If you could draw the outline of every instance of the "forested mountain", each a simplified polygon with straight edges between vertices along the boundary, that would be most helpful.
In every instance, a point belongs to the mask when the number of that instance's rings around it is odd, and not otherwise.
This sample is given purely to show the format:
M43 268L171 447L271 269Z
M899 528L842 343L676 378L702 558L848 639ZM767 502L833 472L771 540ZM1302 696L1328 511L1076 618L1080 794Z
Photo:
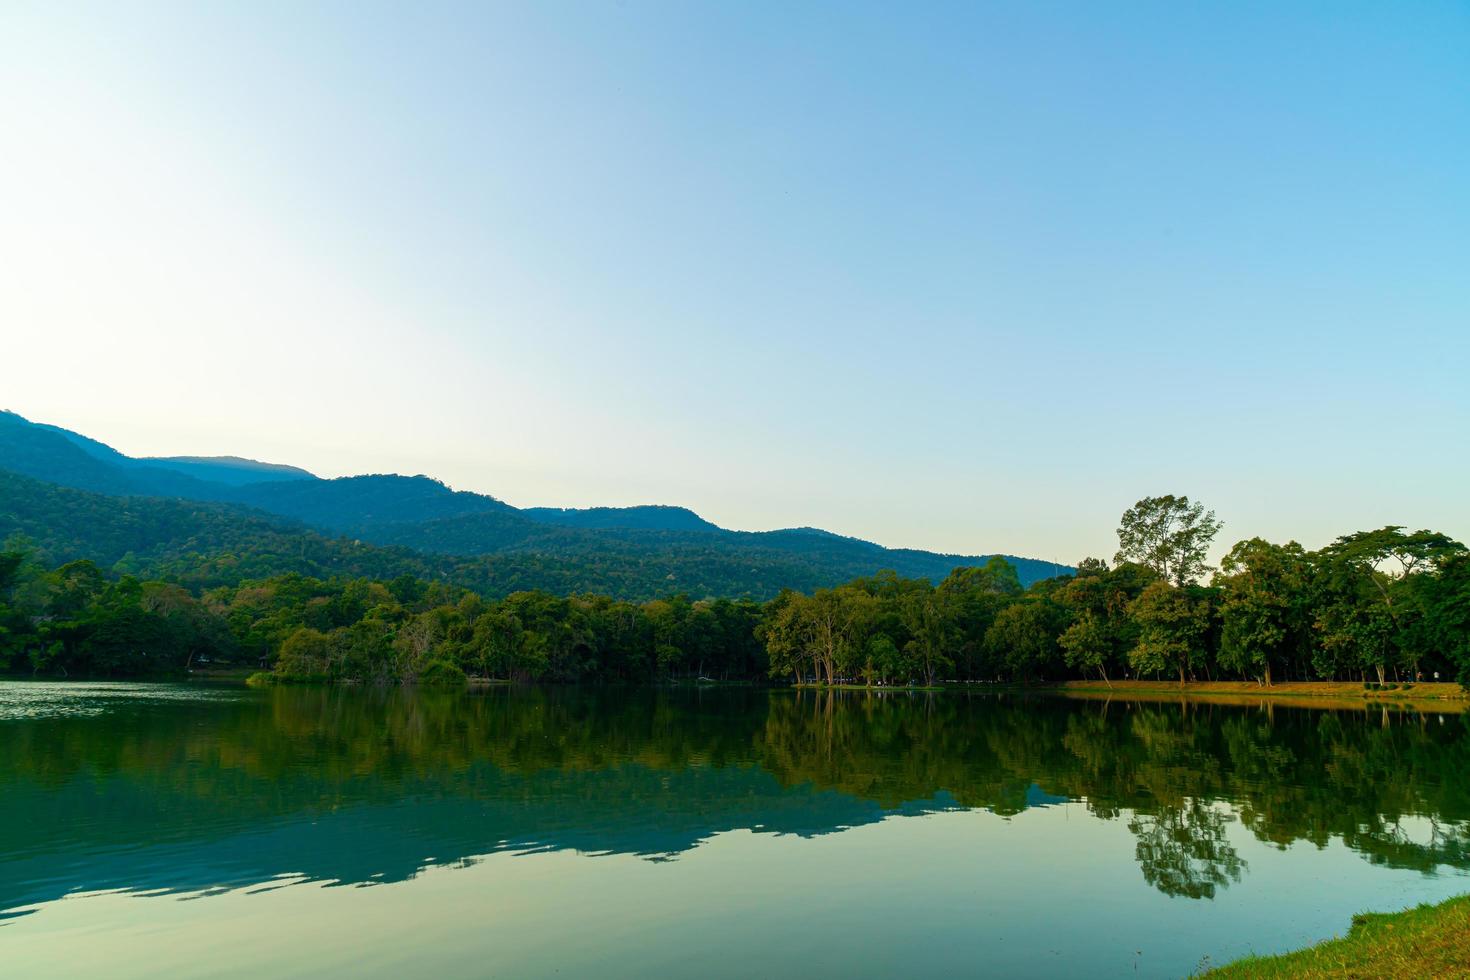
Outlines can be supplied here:
M627 599L679 593L767 598L786 588L819 588L888 568L910 577L942 578L957 566L982 564L989 558L893 549L811 528L758 532L727 531L678 506L517 509L489 495L455 490L426 476L370 475L323 480L299 468L230 457L133 458L77 433L0 411L0 469L62 487L128 499L120 516L100 500L72 505L81 512L60 526L24 517L60 500L46 488L6 482L8 501L0 501L0 532L24 531L49 554L129 559L152 573L167 574L170 563L186 554L213 559L226 553L279 570L313 568L311 573L396 574L449 577L490 594L502 594L514 584L564 592L599 591ZM1050 563L1011 557L1023 584L1050 576L1060 569ZM115 547L120 534L129 540L122 552ZM179 505L179 500L220 506Z
M519 512L537 522L593 529L624 528L629 529L718 531L722 529L687 508L663 505L648 505L629 507L597 507L581 509L540 507L522 508Z
M244 485L272 481L314 479L314 475L303 469L289 465L268 463L232 456L210 457L182 457L146 457L138 461L142 465L171 470L201 479L236 485Z
M562 595L592 592L638 601L676 594L769 598L784 588L813 589L851 578L856 567L867 569L874 563L785 552L775 547L717 547L708 536L693 541L659 540L657 544L537 524L512 513L477 515L479 522L505 521L519 537L504 536L499 553L461 556L427 553L318 532L296 521L233 504L138 496L120 497L61 487L0 470L0 541L22 537L43 564L54 565L86 557L115 572L167 579L198 590L288 573L327 578L347 576L390 579L405 575L453 584L492 598L531 588ZM382 536L391 538L394 525L380 525ZM767 537L779 543L780 531Z

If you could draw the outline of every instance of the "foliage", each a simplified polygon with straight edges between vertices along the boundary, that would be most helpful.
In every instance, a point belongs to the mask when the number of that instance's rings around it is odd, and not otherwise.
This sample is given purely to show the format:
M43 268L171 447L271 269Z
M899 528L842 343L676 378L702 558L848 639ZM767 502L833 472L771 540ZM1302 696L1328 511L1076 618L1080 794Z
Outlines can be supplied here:
M1129 654L1130 664L1137 673L1155 675L1175 670L1182 684L1204 660L1205 650L1204 641L1210 627L1211 612L1209 591L1195 587L1178 587L1163 579L1150 584L1129 607L1129 613L1139 626L1139 641Z
M1212 511L1206 512L1202 504L1192 504L1187 496L1145 497L1124 513L1118 529L1119 547L1115 562L1134 561L1153 569L1159 577L1178 586L1189 585L1209 570L1205 560L1210 544L1222 526Z
M468 685L467 677L463 670L453 663L441 659L429 662L417 675L416 681L420 686L450 689L463 689Z
M792 680L806 683L931 686L944 681L1031 683L1075 677L1170 676L1179 679L1323 679L1405 683L1470 674L1470 553L1443 535L1390 528L1343 537L1318 553L1250 538L1231 549L1212 585L1182 585L1146 564L1083 560L1076 575L1036 582L1027 589L1004 559L955 569L936 584L890 571L807 592L785 589L769 601L696 598L675 589L638 603L605 595L522 589L503 595L389 562L380 574L289 571L217 581L211 572L150 580L125 571L132 559L107 564L29 547L21 540L0 554L0 671L45 676L150 676L222 664L269 667L279 680L408 683L438 674L516 681ZM59 522L76 507L110 499L59 491ZM216 561L198 555L175 566L187 573ZM349 543L316 539L314 545L347 548Z
M680 508L596 508L584 511L519 510L486 495L457 491L425 476L372 475L321 481L297 470L240 483L240 467L184 461L133 460L92 440L0 413L0 539L24 533L48 564L86 557L117 573L171 579L198 589L290 572L319 577L342 575L390 579L403 575L450 582L496 598L531 589L567 595L590 592L643 602L680 591L693 597L772 598L783 588L826 589L889 566L908 576L941 578L958 565L982 565L986 559L893 548L812 529L742 532L723 530ZM1055 573L1053 565L1028 559L1010 560L1024 582Z

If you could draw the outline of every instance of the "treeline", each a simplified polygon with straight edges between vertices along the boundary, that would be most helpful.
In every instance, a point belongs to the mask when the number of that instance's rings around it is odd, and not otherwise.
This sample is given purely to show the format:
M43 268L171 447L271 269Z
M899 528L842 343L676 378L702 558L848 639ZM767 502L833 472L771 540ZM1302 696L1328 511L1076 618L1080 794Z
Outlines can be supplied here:
M48 675L123 676L175 672L205 664L259 664L282 678L405 682L466 675L507 680L641 682L686 678L904 685L962 681L1038 682L1075 677L1205 679L1348 679L1387 683L1470 677L1470 553L1443 534L1392 527L1349 535L1316 552L1254 538L1235 544L1206 586L1205 555L1220 523L1186 498L1144 499L1124 515L1114 563L1085 559L1076 573L1023 586L1005 560L956 569L939 583L884 573L808 593L786 591L768 602L675 596L644 602L523 590L499 599L405 574L390 580L280 575L195 592L171 582L109 577L86 559L46 570L17 550L0 558L0 670Z
M1309 553L1294 541L1280 546L1255 537L1235 544L1215 571L1204 560L1221 523L1186 497L1145 498L1123 515L1114 565L1093 557L1080 562L1075 574L1041 581L1024 591L1004 562L957 570L937 585L883 575L806 595L786 593L768 605L762 627L774 674L827 683L935 683L940 680L1005 681L1135 678L1294 680L1362 680L1381 684L1430 678L1470 680L1470 555L1462 544L1440 533L1390 527L1343 536L1319 551Z

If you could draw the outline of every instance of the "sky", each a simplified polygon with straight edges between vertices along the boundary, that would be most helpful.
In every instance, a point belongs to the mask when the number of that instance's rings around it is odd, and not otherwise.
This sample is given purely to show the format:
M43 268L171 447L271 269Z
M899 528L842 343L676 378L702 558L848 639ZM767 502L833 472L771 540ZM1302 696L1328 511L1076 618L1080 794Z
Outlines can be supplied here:
M679 503L728 528L818 526L896 546L1071 560L1115 551L1118 515L1141 496L1176 492L1206 502L1225 523L1220 546L1252 535L1318 547L1339 534L1393 523L1470 535L1470 5L1455 3L695 3L8 3L0 8L0 406L98 438L129 454L233 454L303 466L321 475L423 473L527 507Z

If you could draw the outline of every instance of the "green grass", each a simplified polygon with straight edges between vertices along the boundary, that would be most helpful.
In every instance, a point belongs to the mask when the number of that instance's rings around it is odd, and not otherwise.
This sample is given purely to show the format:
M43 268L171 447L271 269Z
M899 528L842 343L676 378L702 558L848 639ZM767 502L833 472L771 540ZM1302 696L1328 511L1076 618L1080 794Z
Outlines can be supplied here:
M1408 978L1470 977L1470 894L1435 905L1423 905L1396 913L1384 914L1367 913L1355 916L1349 934L1300 951L1273 957L1248 957L1204 974L1213 980L1240 978Z
M941 686L905 685L892 684L883 686L872 685L840 683L830 685L824 684L797 683L791 686L800 689L833 690L872 692L877 691L932 692L943 691L947 689Z

